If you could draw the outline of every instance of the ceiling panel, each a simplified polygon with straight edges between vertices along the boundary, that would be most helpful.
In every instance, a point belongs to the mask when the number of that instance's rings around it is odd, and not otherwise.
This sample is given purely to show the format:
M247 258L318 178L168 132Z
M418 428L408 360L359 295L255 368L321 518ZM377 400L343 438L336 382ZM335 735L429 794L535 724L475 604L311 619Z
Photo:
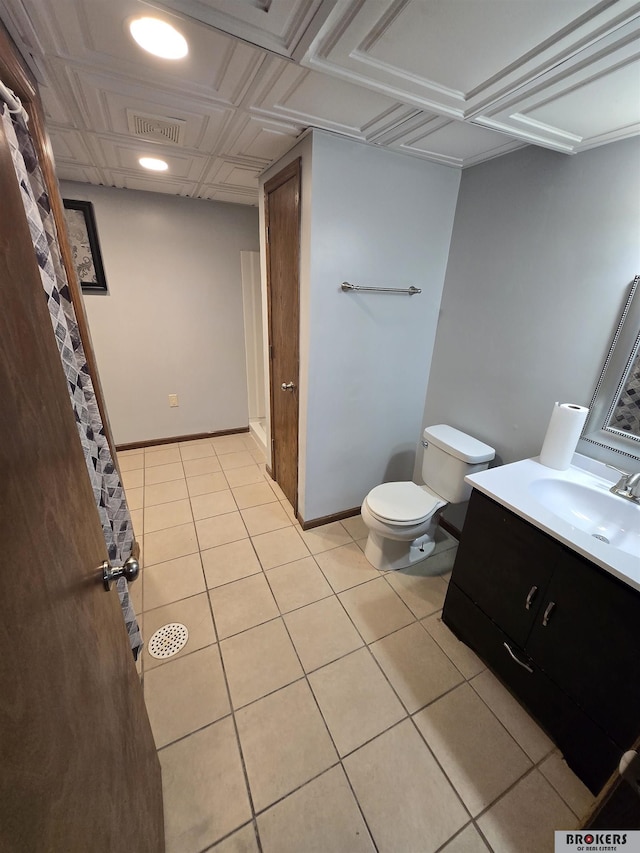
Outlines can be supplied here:
M50 86L42 86L40 89L41 98L47 121L56 124L72 127L76 126L75 120L71 111L59 93Z
M282 56L292 57L304 46L326 18L335 4L335 0L159 0L154 6L182 14Z
M391 138L385 139L388 147L460 168L471 166L478 162L496 157L521 147L525 144L514 140L509 136L465 123L431 116L427 117L422 116L412 120L400 136L396 130Z
M79 131L63 127L58 127L51 125L48 130L53 150L56 157L88 166L92 165L92 155L87 146L85 138Z
M121 188L145 191L159 192L186 197L194 197L196 190L197 183L179 180L169 176L162 181L156 180L153 176L140 173L135 174L128 172L122 172L111 168L105 172L109 186Z
M342 0L336 6L302 60L302 64L376 90L408 103L459 119L471 117L488 104L571 56L578 48L618 27L622 21L638 13L639 4L633 0L516 0L371 0L364 3Z
M315 127L460 169L531 143L570 153L640 132L640 0L107 0L0 0L0 14L40 82L61 177L256 205L258 174L288 151L306 128ZM185 61L167 62L140 50L125 28L129 17L152 13L175 24L188 40L190 51ZM131 116L137 112L182 126L183 135L172 142L143 139L132 134ZM171 164L168 174L143 173L136 160L144 154L162 156Z
M185 122L184 133L184 144L186 148L208 152L218 143L223 132L233 116L233 109L200 100L191 101L188 97L181 97L174 93L165 93L146 85L133 84L113 76L92 74L74 68L72 72L82 108L85 126L95 131L121 134L126 137L130 135L128 111L155 115L167 120L176 119Z
M425 82L463 95L466 101L472 92L484 86L493 78L565 27L571 24L594 5L593 0L566 0L562 3L552 0L494 0L456 0L455 4L432 0L414 0L406 3L395 4L389 11L386 19L380 19L351 55L366 61L406 72Z
M258 204L258 177L264 167L251 162L228 159L221 157L214 160L196 191L197 197L221 200L228 200L230 196L236 194L238 203L253 204Z
M525 110L524 114L532 119L554 127L562 128L571 133L584 139L610 132L612 128L622 130L640 124L640 98L629 99L625 93L638 86L640 79L640 65L636 61L599 76L595 76L568 92L548 100L538 107ZM597 110L590 109L593 103L600 104Z
M96 139L104 165L108 169L124 170L134 173L141 173L141 168L138 162L140 157L152 157L164 159L168 164L169 168L167 173L162 175L162 183L166 182L165 178L178 180L199 181L208 163L208 158L199 155L183 153L173 148L130 140L102 135Z
M88 183L96 185L100 185L106 183L106 178L100 170L93 167L85 167L75 164L70 164L59 161L56 157L56 173L59 180L72 181L83 183Z
M203 184L222 184L228 187L235 187L254 190L257 186L257 181L263 167L249 163L217 158L203 177Z
M230 203L236 203L257 206L258 200L258 190L254 190L241 192L240 190L232 189L222 186L204 186L198 193L198 198L206 199Z
M273 59L263 83L255 95L252 110L274 117L286 118L304 127L311 126L335 131L361 139L365 139L367 126L374 125L384 116L398 108L397 101L340 80L333 80L325 75L303 69L291 63Z
M254 189L261 170L233 163L226 162L217 175L217 180L223 184L239 188Z
M241 96L248 82L258 69L263 56L262 52L209 28L167 15L189 41L189 55L179 62L170 63L141 50L130 35L126 25L131 18L149 13L151 7L138 0L60 0L44 5L36 0L20 0L28 19L38 22L38 34L45 33L41 40L45 45L47 53L99 70L116 73L137 81L145 80L158 88L212 95L228 103Z
M502 130L526 141L549 146L566 153L576 153L596 145L638 134L640 129L640 17L574 55L571 59L524 87L516 94L498 103L474 120L486 127Z
M225 154L251 157L262 162L265 167L285 154L292 146L302 131L302 127L281 122L273 121L263 117L238 112L222 149Z

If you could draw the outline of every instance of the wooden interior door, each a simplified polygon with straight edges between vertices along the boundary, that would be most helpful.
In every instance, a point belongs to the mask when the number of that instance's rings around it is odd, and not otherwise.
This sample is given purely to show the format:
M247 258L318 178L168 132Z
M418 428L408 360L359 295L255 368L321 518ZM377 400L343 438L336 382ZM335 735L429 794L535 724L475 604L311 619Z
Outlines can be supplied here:
M0 20L0 80L19 96L29 115L29 131L35 146L49 196L52 211L60 241L61 259L67 275L69 296L73 305L86 360L103 426L103 431L109 445L116 468L118 465L113 437L98 370L80 284L77 277L71 246L68 240L63 204L55 172L51 146L45 126L44 113L35 80L4 26Z
M2 583L0 601L0 849L8 853L128 851L158 853L164 849L160 768L115 588L106 593L97 567L106 557L106 549L72 409L6 138L0 124L0 400L0 574Z
M300 204L300 159L296 159L265 184L265 213L267 257L267 280L269 331L271 431L272 474L296 512L298 505L299 321Z

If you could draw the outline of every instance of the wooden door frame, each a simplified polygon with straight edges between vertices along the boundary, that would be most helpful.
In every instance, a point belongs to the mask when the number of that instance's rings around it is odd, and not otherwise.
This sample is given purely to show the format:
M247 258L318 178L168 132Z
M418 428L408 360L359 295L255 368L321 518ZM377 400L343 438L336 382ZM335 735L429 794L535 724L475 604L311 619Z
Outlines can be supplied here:
M65 219L63 205L53 160L52 148L45 125L44 111L35 79L4 25L0 19L0 78L19 97L29 116L29 131L34 143L48 194L57 231L62 260L67 277L71 301L73 305L86 360L105 434L114 463L119 471L113 438L98 370L80 284L77 277Z
M269 379L270 429L271 451L271 476L277 483L277 459L274 447L273 427L274 423L274 391L272 349L273 332L272 327L271 270L271 261L269 231L269 195L292 178L296 178L298 195L298 220L297 225L298 241L300 245L301 209L301 186L302 158L299 156L264 184L264 213L267 305L268 327ZM299 458L299 442L298 440L296 464L296 491L294 513L298 512ZM300 360L299 353L300 331L300 313L298 300L298 355L296 369L297 384L299 389L299 380ZM296 414L296 433L299 429L299 396ZM300 285L299 263L298 274L298 294Z

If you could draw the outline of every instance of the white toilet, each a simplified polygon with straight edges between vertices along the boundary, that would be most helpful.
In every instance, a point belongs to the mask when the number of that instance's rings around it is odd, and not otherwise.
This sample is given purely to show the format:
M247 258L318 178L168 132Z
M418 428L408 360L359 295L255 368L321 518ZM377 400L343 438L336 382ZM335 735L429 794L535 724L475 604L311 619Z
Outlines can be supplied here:
M435 545L434 535L440 513L448 503L459 503L469 500L472 488L463 481L467 475L486 469L495 455L495 449L448 425L441 424L425 428L423 435L422 477L426 485L418 485L412 482L390 482L374 487L366 497L361 508L362 518L369 530L365 551L366 558L376 568L383 571L403 569L425 559L433 552Z

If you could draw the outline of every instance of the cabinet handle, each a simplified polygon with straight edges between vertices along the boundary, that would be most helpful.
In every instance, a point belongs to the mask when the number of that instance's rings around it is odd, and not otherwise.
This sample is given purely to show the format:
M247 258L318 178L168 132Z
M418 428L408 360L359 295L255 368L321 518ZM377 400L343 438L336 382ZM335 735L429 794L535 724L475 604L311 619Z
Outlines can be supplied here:
M555 602L551 601L547 606L544 613L542 625L546 627L549 623L550 618L552 613L556 606Z
M526 601L526 609L529 610L537 593L538 589L537 585L533 585L530 590L527 596Z
M515 654L507 642L504 642L503 645L506 649L513 660L519 665L523 668L527 670L528 672L533 673L533 669L527 664L521 661Z

